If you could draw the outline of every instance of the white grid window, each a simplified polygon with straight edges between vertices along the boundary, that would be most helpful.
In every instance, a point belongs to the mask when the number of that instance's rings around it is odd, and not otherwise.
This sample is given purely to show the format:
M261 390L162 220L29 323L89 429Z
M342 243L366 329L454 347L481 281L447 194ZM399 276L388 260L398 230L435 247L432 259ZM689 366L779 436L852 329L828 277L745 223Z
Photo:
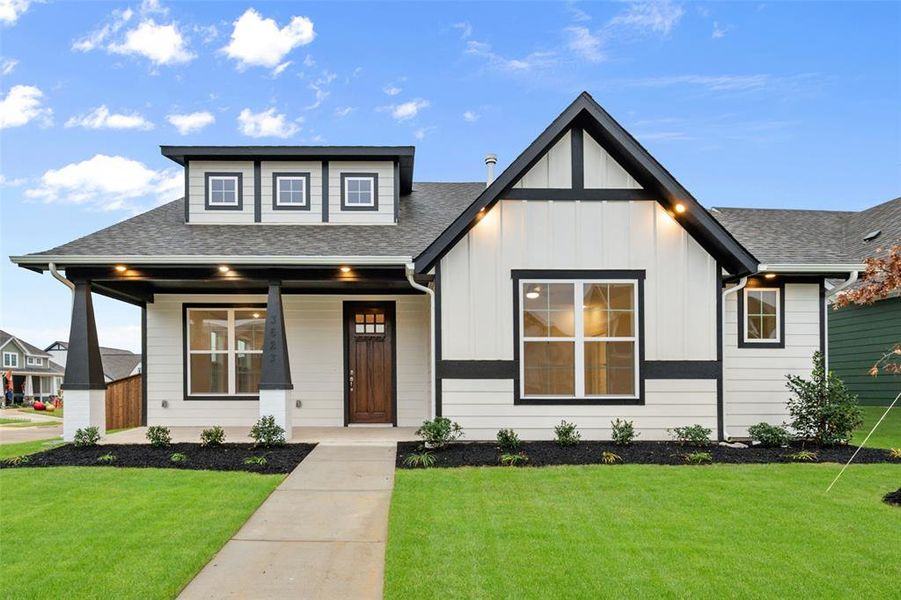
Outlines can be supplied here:
M187 314L187 342L188 396L256 396L259 391L266 312L264 308L211 308L189 308Z
M744 341L749 343L762 342L779 342L781 338L781 329L782 325L780 312L781 292L780 288L746 288L744 298L745 326Z
M236 176L209 176L209 196L208 201L210 206L238 206L238 186L239 178Z
M43 360L41 357L37 357L27 356L26 359L26 365L31 366L43 366Z
M520 282L520 395L525 398L638 398L638 285L636 280L529 280Z
M352 207L370 207L374 206L374 177L345 177L345 205Z
M3 352L3 367L8 368L19 368L18 356L15 352Z
M277 193L276 204L279 206L306 206L306 177L280 176L276 177L277 185Z

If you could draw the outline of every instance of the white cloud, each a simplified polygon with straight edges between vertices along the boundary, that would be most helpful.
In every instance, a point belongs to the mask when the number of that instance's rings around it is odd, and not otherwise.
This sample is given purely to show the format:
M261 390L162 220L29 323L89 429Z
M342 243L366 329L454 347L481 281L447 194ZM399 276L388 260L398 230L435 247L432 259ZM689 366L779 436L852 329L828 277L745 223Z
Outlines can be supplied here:
M721 25L715 20L713 24L713 29L711 35L712 39L720 39L725 37L726 33L732 29L732 26L728 25Z
M473 122L477 121L480 117L480 115L474 111L468 110L463 113L463 119L467 122Z
M192 31L200 36L202 43L208 44L216 40L219 35L219 31L215 25L195 25L192 29Z
M774 82L773 78L766 74L755 74L753 75L723 75L717 76L695 75L681 75L657 77L634 80L630 83L642 87L666 87L676 85L693 85L702 87L712 91L745 91L763 88Z
M329 87L333 81L337 78L337 74L327 71L323 71L321 75L313 82L308 85L308 88L314 91L314 100L312 104L305 106L305 110L313 110L319 107L327 99L330 94Z
M673 3L668 0L658 0L643 2L632 2L624 12L616 16L609 22L613 25L620 25L642 30L648 30L655 33L668 34L680 20L684 13L682 6Z
M0 63L0 73L4 76L10 75L18 64L18 60L10 58L6 58L8 59L3 59Z
M75 41L72 47L74 51L87 52L102 47L104 43L110 36L114 35L131 20L135 12L128 8L120 10L113 10L106 24L86 36Z
M310 68L314 67L316 64L316 62L310 54L306 54L305 59L304 57L303 63L305 67Z
M139 55L148 59L156 65L171 65L189 62L197 56L186 48L186 40L179 30L176 24L157 24L152 18L141 22L137 27L126 32L124 42L108 44L107 48L111 53L127 55Z
M383 88L383 92L387 95L392 96L396 96L402 92L402 88L393 85L389 85Z
M274 19L264 17L251 7L234 22L234 27L229 44L220 50L230 58L237 60L239 69L243 69L249 66L260 66L273 68L283 62L284 57L296 47L310 44L315 38L313 21L303 16L294 16L286 26L280 28Z
M38 87L27 85L16 85L11 88L6 97L0 100L0 129L22 126L34 120L39 120L42 126L48 126L52 124L52 109L42 106L43 93Z
M471 37L473 32L473 26L467 21L463 21L465 22L455 23L452 27L461 31L460 35L461 39L465 40Z
M289 121L286 115L281 113L276 113L275 108L270 108L265 111L254 113L249 109L245 107L238 116L239 129L242 134L255 138L270 137L288 138L300 131L300 126L295 121Z
M124 114L111 113L106 105L101 105L86 115L74 116L66 121L65 127L80 127L88 129L135 129L148 130L154 128L153 124L138 113Z
M567 45L569 49L589 61L596 63L601 62L605 57L601 50L602 45L602 41L599 35L593 34L587 27L581 26L571 26L564 30L568 35L569 39Z
M405 121L410 119L416 117L420 110L427 108L430 104L428 100L418 98L411 101L387 107L394 119L399 122Z
M115 210L133 208L136 200L151 198L158 202L170 200L183 189L183 173L179 170L153 170L138 161L119 156L98 154L89 159L46 171L41 177L38 186L25 191L26 197L47 202L62 202L86 206L90 208L105 210Z
M0 21L5 25L13 26L19 18L26 12L32 3L31 0L0 0Z
M351 114L355 109L354 107L347 106L349 107L340 107L335 109L334 115L339 118L343 118Z
M284 70L292 64L292 61L287 61L278 65L272 70L271 75L275 77L279 76Z
M550 52L534 52L522 58L507 58L494 52L490 44L473 40L469 40L464 53L484 59L490 68L507 73L525 73L539 68L553 65L556 61L554 53Z
M23 185L27 180L24 178L19 178L9 179L4 175L0 173L0 187L17 187Z
M171 114L166 117L167 121L175 127L181 135L187 135L201 130L216 121L214 115L206 111L201 111L184 114Z

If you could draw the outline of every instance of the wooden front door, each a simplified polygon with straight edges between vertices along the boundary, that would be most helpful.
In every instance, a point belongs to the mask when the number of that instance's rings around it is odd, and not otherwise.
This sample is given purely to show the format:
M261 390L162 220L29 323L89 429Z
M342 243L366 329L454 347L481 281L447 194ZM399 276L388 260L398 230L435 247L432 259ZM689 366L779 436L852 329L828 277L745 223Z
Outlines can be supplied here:
M395 381L395 302L344 302L345 360L345 421L350 424L363 423L377 423L396 424Z

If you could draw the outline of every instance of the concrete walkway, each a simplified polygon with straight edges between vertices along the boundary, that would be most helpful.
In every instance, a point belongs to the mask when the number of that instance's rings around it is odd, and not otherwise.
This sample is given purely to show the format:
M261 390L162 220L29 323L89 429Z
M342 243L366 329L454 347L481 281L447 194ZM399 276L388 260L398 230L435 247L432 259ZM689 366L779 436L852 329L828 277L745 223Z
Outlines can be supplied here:
M212 598L272 598L361 599L382 597L389 506L394 480L395 444L378 441L366 443L321 443L282 483L178 597L186 599Z
M63 432L62 421L61 419L30 412L24 412L10 408L8 409L0 410L0 418L14 419L26 422L37 423L41 426L23 426L14 424L0 425L0 444L8 444L60 438Z

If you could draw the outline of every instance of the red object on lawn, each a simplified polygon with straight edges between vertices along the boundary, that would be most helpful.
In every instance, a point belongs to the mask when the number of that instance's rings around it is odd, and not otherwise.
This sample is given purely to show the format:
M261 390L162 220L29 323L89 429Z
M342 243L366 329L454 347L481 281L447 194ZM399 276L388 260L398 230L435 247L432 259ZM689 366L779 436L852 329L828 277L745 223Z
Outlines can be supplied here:
M36 411L41 411L45 410L45 406L43 402L37 401L33 403L33 409Z

